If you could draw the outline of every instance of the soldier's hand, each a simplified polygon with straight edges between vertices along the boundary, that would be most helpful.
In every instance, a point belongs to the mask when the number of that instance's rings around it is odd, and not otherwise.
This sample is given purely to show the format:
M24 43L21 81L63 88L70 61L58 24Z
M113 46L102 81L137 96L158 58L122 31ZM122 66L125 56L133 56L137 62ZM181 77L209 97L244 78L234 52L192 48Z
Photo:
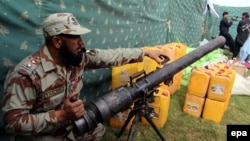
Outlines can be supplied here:
M150 57L148 58L154 59L159 65L164 59L168 58L167 54L164 52L159 50L155 50L144 48L144 55Z
M58 111L58 115L57 117L59 121L62 120L60 121L69 120L75 120L79 118L83 115L85 110L84 107L82 100L79 99L71 100L75 98L72 97L77 97L77 94L75 93L71 93L73 94L70 94L64 102L64 107L60 110Z

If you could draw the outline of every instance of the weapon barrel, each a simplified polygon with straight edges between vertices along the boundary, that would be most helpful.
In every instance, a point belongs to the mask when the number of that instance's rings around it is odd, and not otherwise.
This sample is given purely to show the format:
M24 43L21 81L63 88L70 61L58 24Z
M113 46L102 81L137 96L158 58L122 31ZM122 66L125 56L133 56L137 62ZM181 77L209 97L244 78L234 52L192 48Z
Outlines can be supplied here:
M188 54L169 64L165 65L162 69L158 69L147 75L147 77L145 78L148 83L147 84L143 84L146 82L143 80L137 81L137 85L139 85L139 89L142 90L146 88L148 89L152 89L154 87L158 85L162 82L170 79L177 73L183 69L190 65L196 61L220 46L224 45L225 41L225 38L221 36L218 37L204 45L199 47L193 51Z

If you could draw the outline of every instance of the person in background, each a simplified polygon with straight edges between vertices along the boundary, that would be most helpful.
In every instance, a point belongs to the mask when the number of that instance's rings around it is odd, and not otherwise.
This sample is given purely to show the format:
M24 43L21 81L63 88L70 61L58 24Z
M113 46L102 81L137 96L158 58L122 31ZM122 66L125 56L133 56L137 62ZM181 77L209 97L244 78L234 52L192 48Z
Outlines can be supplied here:
M220 22L219 29L220 33L219 31L219 35L225 37L226 41L226 43L225 43L229 48L232 53L234 49L234 41L230 33L229 34L229 29L233 23L236 19L233 17L229 20L231 21L228 21L229 13L227 12L223 12L223 17Z
M239 59L240 63L244 64L244 66L245 64L247 68L250 68L250 64L247 60L247 58L250 54L250 35L247 36L249 37L247 39L244 43L240 50L239 55ZM250 24L247 24L243 30L248 30L248 34L249 34L250 34Z
M83 102L79 97L83 84L82 80L84 70L123 65L129 63L139 62L143 61L143 57L147 56L155 60L159 63L164 59L161 57L167 57L166 54L158 50L148 50L144 48L135 48L95 49L85 50L84 41L80 36L91 31L80 25L75 17L70 13L55 13L48 16L43 23L45 42L37 52L29 56L24 59L12 69L8 73L4 85L4 93L2 106L5 129L11 136L12 140L21 141L60 141L67 140L96 141L101 139L105 131L104 127L100 122L94 130L82 135L76 135L72 132L68 133L65 128L70 124L70 121L78 119L83 116L85 111Z
M240 49L243 45L244 43L247 39L249 34L248 35L248 30L245 30L244 27L248 25L249 23L250 25L250 21L248 12L243 12L242 14L241 21L238 23L237 28L237 34L235 40L235 47L233 53L233 58L236 58L238 56Z

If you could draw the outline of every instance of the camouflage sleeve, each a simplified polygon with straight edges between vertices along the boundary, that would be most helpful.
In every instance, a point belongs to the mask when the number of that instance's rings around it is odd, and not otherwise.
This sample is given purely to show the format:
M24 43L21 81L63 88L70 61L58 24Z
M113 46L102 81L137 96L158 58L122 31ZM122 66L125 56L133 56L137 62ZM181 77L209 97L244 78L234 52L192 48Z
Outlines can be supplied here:
M6 132L15 134L26 135L34 135L36 134L49 132L56 128L58 122L55 116L55 111L50 111L42 113L36 114L31 114L31 110L33 107L33 105L36 101L36 93L35 88L32 84L31 79L26 76L20 74L16 72L9 72L6 78L4 86L4 95L2 104L2 108L4 116L4 118L3 116Z
M128 63L132 63L144 61L143 60L144 53L143 49L139 48L132 48L134 49L128 48L117 48L115 49L99 49L87 50L85 58L85 69L101 68L105 67L118 66L123 65Z

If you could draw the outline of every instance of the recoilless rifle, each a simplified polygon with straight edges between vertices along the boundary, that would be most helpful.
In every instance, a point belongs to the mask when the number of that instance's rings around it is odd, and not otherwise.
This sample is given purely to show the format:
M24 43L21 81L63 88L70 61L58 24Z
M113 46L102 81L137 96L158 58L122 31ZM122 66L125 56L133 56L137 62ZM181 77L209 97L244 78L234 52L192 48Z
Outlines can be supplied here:
M98 123L103 123L108 122L110 118L118 113L123 111L127 109L134 103L142 103L138 105L141 106L145 103L145 98L147 99L152 93L158 87L160 83L164 82L168 84L172 79L174 75L180 71L212 51L224 45L225 43L225 38L219 35L218 37L201 46L200 46L193 51L171 63L163 65L163 67L151 72L148 74L142 73L145 75L139 78L134 82L128 85L119 87L105 94L104 95L93 100L86 106L84 115L80 118L74 121L69 125L67 127L67 131L72 131L77 134L85 133L92 130L96 128ZM150 121L149 122L153 127L162 140L165 140L158 130L155 128L153 123L152 125ZM124 129L126 125L125 123L118 136L120 136ZM136 113L133 113L132 116L136 115ZM136 75L141 75L141 73ZM131 138L131 136L128 137Z

